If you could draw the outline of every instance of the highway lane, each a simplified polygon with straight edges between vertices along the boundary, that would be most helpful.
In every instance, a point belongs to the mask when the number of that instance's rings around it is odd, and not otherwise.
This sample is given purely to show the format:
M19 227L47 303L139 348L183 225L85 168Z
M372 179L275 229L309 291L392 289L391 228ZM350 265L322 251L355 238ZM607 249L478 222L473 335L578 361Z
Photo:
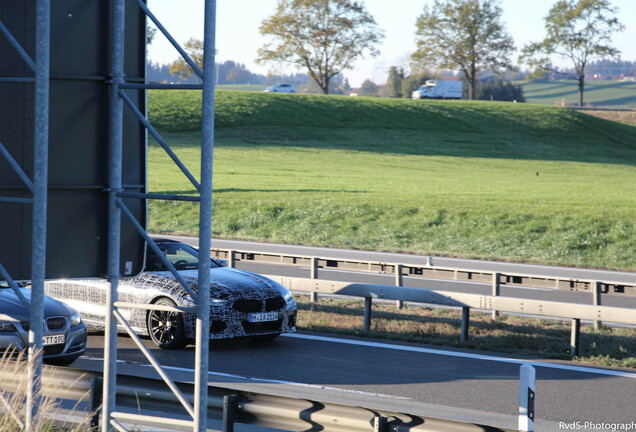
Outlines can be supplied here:
M212 246L217 248L281 253L339 259L364 260L379 262L426 265L429 257L415 255L296 246L217 239L213 239ZM520 273L573 278L606 280L636 284L636 274L632 273L508 263L433 257L432 262L438 266L447 266L466 269ZM517 287L502 285L499 295L549 301L568 302L582 304L593 304L593 294L589 292L568 291L538 288ZM391 285L395 284L394 276L337 270L319 269L317 274L320 279L365 283L373 283ZM237 268L264 274L298 277L310 277L310 271L308 267L293 266L281 264L268 264L238 261ZM636 308L636 296L615 295L602 295L602 304L609 306ZM489 284L475 283L467 290L462 287L462 292L487 295L491 295L493 287ZM423 288L425 279L405 276L402 285L417 288ZM198 238L179 236L157 236L181 241L198 247ZM445 291L454 289L444 287Z
M455 267L459 269L467 269L506 272L513 272L558 277L572 277L580 279L591 279L608 280L627 283L636 283L636 273L626 272L540 265L467 259L394 253L353 250L279 244L220 239L214 238L212 242L212 247L226 249L241 249L262 252L276 252L330 258L361 260L419 265L426 265L430 259L432 265L443 267ZM198 245L198 238L184 236L156 235L156 237L172 238L196 246Z
M420 415L483 423L510 428L516 428L519 393L519 366L524 359L508 358L469 351L443 349L414 344L398 343L359 338L326 336L304 333L281 337L272 342L231 341L212 344L210 355L210 383L214 384L339 403L343 403ZM607 422L628 424L636 420L633 408L636 395L636 372L586 367L576 364L532 361L537 369L536 404L537 430L548 431L559 430L559 422ZM191 379L194 365L194 347L173 351L155 349L148 339L146 344L171 374L179 379ZM149 370L146 360L129 338L120 335L118 342L119 371L137 374ZM103 357L103 335L90 335L87 354L76 362L77 367L100 368Z

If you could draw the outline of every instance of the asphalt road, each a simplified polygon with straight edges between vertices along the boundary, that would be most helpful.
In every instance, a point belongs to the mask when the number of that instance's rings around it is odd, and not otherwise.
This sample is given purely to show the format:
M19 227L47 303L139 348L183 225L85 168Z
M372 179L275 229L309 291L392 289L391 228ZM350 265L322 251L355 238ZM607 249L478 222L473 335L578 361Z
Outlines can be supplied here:
M285 335L271 342L233 341L214 343L210 350L209 384L235 388L359 406L510 428L517 428L520 365L527 360L480 353L366 339L306 334ZM583 367L579 365L532 360L537 372L536 395L536 431L563 431L559 422L630 424L635 421L636 372L616 369ZM145 343L176 380L193 380L195 347L174 351L156 350L148 339ZM151 372L147 361L129 338L120 335L118 339L118 372L140 375ZM73 365L82 368L102 369L104 336L90 335L88 352Z

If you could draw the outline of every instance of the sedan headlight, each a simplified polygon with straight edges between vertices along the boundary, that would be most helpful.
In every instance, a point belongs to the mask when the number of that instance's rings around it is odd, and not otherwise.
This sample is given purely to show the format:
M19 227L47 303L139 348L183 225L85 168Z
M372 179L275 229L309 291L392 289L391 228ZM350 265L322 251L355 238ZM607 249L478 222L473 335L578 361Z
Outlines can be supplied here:
M79 312L75 311L75 312L71 317L71 327L79 325L82 323L82 320Z
M11 322L11 321L0 320L0 332L11 332L15 331L15 329Z
M210 306L222 306L226 304L227 304L228 300L226 299L219 299L211 298L210 301Z

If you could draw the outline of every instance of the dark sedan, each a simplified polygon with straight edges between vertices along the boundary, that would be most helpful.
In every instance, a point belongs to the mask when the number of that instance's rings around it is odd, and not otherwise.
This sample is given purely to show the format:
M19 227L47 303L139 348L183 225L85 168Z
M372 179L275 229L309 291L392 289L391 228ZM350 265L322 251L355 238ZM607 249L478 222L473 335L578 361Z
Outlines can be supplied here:
M86 351L87 327L76 310L61 302L45 296L44 303L43 361L49 364L62 365L67 365L71 363ZM0 282L0 353L26 351L29 345L30 315L29 309L23 305L21 301L12 289L4 282ZM20 288L22 294L30 301L31 295L31 290L26 288Z

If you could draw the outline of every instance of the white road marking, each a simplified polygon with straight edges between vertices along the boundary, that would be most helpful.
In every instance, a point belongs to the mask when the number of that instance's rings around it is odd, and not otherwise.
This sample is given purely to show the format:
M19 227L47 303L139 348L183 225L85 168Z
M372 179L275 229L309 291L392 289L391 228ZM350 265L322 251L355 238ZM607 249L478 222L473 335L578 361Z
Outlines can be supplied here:
M316 389L333 391L343 393L347 393L392 399L403 400L412 400L412 398L376 393L347 389L311 384L280 380L252 377L248 377L232 374L209 371L207 376L229 378L262 383L277 384L281 384ZM162 366L162 369L167 370L190 373L194 375L196 370L192 369L170 366ZM127 361L121 360L117 360L118 363L150 368L155 369L152 365L144 363ZM103 362L104 358L90 357L85 356L81 359L86 360Z
M419 353L480 360L516 364L530 364L536 367L565 370L571 371L636 379L636 373L598 368L580 366L519 359L478 354L417 347L368 341L319 336L294 333L280 335L285 337L326 342L386 349Z

